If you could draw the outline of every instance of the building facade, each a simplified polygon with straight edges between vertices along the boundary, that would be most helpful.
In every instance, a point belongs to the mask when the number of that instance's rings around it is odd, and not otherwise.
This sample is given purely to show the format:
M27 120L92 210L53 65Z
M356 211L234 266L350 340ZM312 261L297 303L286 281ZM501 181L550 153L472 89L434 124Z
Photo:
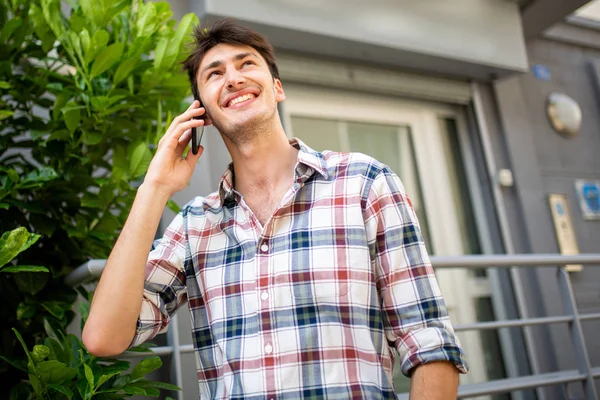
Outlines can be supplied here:
M549 0L464 0L442 1L376 0L370 3L356 0L171 0L176 17L194 11L205 26L222 17L232 17L266 35L275 47L287 100L281 104L280 113L289 137L298 137L317 150L358 151L372 155L390 166L401 178L417 210L432 255L561 253L549 199L552 194L566 202L576 245L580 253L600 253L600 220L593 220L598 199L590 189L600 177L600 21L593 21L600 3L592 3L574 15L587 1L560 2ZM454 324L500 319L562 315L565 311L557 295L559 291L554 269L515 271L491 269L477 273L460 269L437 272ZM459 333L472 370L460 382L475 383L495 379L577 368L565 325ZM179 205L215 190L230 158L217 131L207 127L204 138L205 151L189 187L175 196ZM558 134L547 114L551 93L567 94L581 109L581 126L574 135ZM570 274L580 311L600 312L600 269L587 268ZM510 394L515 398L575 398L583 393L578 384ZM600 367L600 320L586 322L584 330L592 365ZM182 354L184 398L197 398L194 356ZM191 343L187 310L179 311L176 334L180 343ZM409 383L398 374L397 389L406 392ZM174 214L165 212L163 228Z

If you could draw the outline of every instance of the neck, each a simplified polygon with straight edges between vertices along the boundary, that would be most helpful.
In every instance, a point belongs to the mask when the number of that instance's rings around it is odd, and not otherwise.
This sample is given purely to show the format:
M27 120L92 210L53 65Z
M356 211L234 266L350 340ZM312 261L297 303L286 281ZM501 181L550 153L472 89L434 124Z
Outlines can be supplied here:
M271 127L266 126L262 132L252 135L252 139L239 143L235 143L223 137L233 161L235 180L235 189L245 197L257 193L265 191L271 192L278 191L279 188L291 186L295 167L297 160L297 149L291 146L278 118Z

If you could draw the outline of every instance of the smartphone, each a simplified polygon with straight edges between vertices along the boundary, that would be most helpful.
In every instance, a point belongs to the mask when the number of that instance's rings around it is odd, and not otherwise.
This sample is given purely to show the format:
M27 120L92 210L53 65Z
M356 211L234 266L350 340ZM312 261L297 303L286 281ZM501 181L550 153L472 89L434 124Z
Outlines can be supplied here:
M193 154L196 155L198 152L201 142L203 135L204 125L199 127L192 127L191 130L192 141L192 145L191 149ZM194 117L196 119L204 120L206 116L206 111L202 116ZM199 97L196 97L200 104L200 107L202 107L202 103Z

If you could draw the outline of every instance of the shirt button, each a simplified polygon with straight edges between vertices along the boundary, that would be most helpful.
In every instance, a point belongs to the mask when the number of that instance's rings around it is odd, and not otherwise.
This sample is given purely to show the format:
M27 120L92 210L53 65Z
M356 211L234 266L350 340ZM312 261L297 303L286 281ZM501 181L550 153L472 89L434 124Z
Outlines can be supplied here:
M262 244L260 248L262 250L260 251L267 252L269 248L270 247L266 244Z
M267 354L271 354L273 350L272 346L271 344L267 344L264 349L266 353Z
M269 297L268 293L266 291L261 294L261 299L263 300L267 300Z

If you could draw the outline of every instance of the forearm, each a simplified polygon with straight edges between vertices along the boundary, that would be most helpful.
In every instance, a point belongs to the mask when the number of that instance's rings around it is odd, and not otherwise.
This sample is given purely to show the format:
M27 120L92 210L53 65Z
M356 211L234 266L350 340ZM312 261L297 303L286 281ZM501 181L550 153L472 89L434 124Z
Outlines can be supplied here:
M119 354L127 348L134 337L137 319L140 312L143 295L145 265L165 206L169 195L143 183L138 191L129 215L121 233L109 257L94 295L89 316L82 334L82 339L89 351L98 356L109 356Z
M432 362L418 366L411 377L411 383L410 400L433 400L456 399L457 395L459 378L459 373L457 369L452 363L443 361L444 362Z

